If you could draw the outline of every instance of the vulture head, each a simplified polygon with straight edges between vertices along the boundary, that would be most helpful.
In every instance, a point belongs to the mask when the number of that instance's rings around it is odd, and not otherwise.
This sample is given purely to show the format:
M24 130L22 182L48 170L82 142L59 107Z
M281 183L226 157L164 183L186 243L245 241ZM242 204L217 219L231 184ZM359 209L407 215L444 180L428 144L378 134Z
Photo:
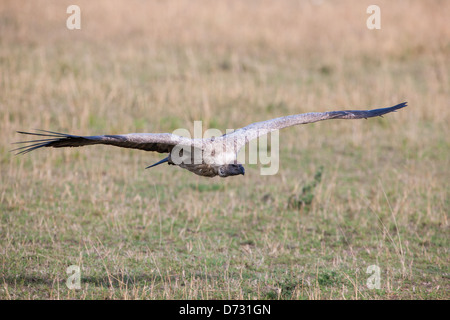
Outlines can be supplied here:
M243 175L245 174L245 170L242 164L236 163L232 163L234 164L228 164L220 166L218 170L218 173L220 177L225 177L239 175Z

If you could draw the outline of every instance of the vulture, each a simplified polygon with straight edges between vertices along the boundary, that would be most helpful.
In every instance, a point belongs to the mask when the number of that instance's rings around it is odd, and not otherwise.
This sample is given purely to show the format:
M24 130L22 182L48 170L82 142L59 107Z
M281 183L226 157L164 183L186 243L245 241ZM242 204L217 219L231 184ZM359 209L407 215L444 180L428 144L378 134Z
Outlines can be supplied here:
M169 133L134 133L114 135L106 135L84 136L67 134L44 130L36 130L32 132L17 131L18 133L38 137L34 140L14 142L25 145L10 151L17 151L17 154L24 154L40 148L47 147L59 148L64 147L77 147L102 144L125 148L130 148L161 153L168 155L164 159L146 168L150 168L166 162L170 165L176 165L198 175L206 177L226 177L246 174L244 166L237 162L237 155L240 149L250 141L271 132L295 125L313 123L319 121L333 119L365 119L380 116L398 110L407 106L406 102L391 107L368 110L352 110L321 112L313 112L286 116L254 123L218 137L198 139L192 139Z

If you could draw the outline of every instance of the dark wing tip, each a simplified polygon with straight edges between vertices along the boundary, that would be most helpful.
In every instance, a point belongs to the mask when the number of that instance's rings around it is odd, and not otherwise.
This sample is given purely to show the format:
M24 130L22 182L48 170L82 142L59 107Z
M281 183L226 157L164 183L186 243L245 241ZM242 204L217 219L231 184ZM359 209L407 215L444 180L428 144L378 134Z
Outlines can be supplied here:
M408 102L404 102L402 103L401 103L391 108L395 108L395 110L400 109L408 106L407 105Z
M15 131L20 134L37 136L42 137L47 137L43 138L34 140L15 142L12 144L20 144L29 143L28 145L17 148L9 151L11 152L18 151L15 155L25 154L39 148L48 146L57 141L66 138L71 137L70 135L49 131L37 129L34 130L42 133L33 132L19 131Z
M395 112L400 109L406 107L407 107L407 102L403 102L394 106L385 108L371 110L368 112L370 112L372 117L375 116L384 117L382 116L388 113Z
M388 111L389 112L395 112L400 109L406 107L407 107L407 102L402 102L404 103L401 103L392 107L388 108L387 107ZM381 114L380 116L382 116Z

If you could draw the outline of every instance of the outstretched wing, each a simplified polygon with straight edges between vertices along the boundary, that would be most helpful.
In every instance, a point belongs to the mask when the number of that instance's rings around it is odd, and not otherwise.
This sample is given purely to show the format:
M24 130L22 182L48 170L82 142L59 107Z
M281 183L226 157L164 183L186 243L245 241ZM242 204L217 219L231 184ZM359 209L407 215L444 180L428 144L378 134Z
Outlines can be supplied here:
M369 118L383 115L397 110L407 106L407 102L405 102L392 107L369 110L356 110L334 111L318 113L317 112L294 115L282 117L255 123L249 125L224 136L225 139L232 141L237 151L250 141L270 132L295 125L312 123L314 122L331 119L354 119Z
M41 137L35 140L16 142L15 144L28 144L11 151L17 151L17 154L24 154L43 147L52 147L56 148L65 147L78 147L99 144L110 145L125 148L130 148L148 151L153 151L161 153L169 153L175 145L191 146L194 142L191 139L167 133L135 133L119 135L80 136L41 130L35 130L39 132L34 133L18 131L18 133Z

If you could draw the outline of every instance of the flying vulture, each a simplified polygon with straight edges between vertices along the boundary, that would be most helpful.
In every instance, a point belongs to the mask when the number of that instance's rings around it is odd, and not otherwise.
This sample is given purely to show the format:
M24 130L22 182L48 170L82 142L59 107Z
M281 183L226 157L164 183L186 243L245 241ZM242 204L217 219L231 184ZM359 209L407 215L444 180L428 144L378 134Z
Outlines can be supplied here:
M109 145L125 148L130 148L167 154L167 157L147 168L153 167L166 162L170 165L176 165L200 176L211 177L217 176L224 177L239 175L244 175L245 171L243 165L237 162L237 155L240 149L250 141L270 132L295 125L304 124L331 119L356 119L376 117L398 110L407 106L406 102L391 107L369 110L353 110L322 112L316 112L292 115L254 123L219 137L204 139L192 139L168 133L134 133L119 135L109 135L83 136L66 134L43 130L37 130L33 133L20 131L18 133L29 135L38 136L37 140L15 142L21 144L28 144L11 151L18 151L18 154L24 154L43 147L77 147L100 144Z

